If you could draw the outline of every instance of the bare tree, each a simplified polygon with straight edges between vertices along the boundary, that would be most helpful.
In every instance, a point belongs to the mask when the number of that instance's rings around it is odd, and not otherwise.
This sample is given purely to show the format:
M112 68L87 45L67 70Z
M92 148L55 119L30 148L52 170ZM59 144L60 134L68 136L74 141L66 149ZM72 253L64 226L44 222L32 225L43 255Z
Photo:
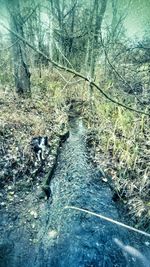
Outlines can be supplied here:
M25 96L29 96L31 95L30 82L30 74L29 67L27 63L26 47L24 43L16 38L17 37L12 34L11 35L11 40L12 44L16 44L12 46L14 73L15 80L16 92L20 95ZM13 31L17 32L20 36L24 37L23 25L24 21L21 13L19 0L7 0L7 8L9 13L10 21L10 26Z
M101 28L103 20L107 5L107 0L102 0L101 2L98 0L94 0L93 6L91 12L91 14L88 25L88 43L86 59L87 70L91 80L95 79L94 78L97 60L99 53L100 48L99 41L100 36L101 32ZM90 84L89 90L90 96L90 101L91 99L93 90L93 86L91 82Z

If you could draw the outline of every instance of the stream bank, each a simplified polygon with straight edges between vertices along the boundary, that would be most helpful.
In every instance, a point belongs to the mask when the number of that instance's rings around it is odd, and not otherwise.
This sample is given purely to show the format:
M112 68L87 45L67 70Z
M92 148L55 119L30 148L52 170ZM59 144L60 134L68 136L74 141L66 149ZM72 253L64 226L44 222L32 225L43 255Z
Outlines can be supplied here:
M20 215L16 216L17 212L17 206L14 207L14 217L3 214L1 222L1 242L0 247L1 253L0 266L5 267L18 267L23 266L46 267L50 266L59 267L80 267L123 266L121 267L131 266L148 267L149 263L147 259L150 252L145 244L147 237L140 241L137 235L109 222L103 221L96 217L78 211L67 209L63 209L67 206L74 206L82 208L98 213L116 220L120 220L117 208L112 198L112 193L108 185L103 183L101 179L101 174L89 161L86 145L86 130L81 119L71 119L70 124L70 135L66 142L62 145L61 151L57 161L57 165L50 183L52 194L52 202L36 199L31 191L28 202L22 204L27 205L30 211L30 215L34 217L35 223L31 220L32 230L27 227L25 221L19 221ZM10 228L5 232L5 224L10 222ZM130 246L129 253L126 250L126 246ZM36 212L32 211L33 207L36 207Z

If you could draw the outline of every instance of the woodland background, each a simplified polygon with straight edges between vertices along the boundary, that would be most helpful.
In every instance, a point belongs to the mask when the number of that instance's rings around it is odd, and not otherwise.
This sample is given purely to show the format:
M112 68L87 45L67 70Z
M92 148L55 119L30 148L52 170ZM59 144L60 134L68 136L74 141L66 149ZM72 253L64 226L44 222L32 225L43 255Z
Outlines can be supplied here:
M1 142L1 178L0 182L5 191L1 193L2 206L6 206L14 200L13 186L17 187L21 181L27 183L34 181L33 176L38 170L34 163L34 158L31 152L29 140L34 136L46 134L51 141L51 145L57 143L56 133L60 131L63 122L67 126L67 111L73 100L81 104L80 113L84 119L89 130L87 141L91 158L95 164L101 168L107 177L105 181L114 189L114 199L123 205L126 215L131 218L130 223L137 227L150 231L149 219L150 215L150 189L149 172L150 164L149 160L150 150L149 106L150 102L150 22L149 15L150 5L149 1L89 0L56 0L30 1L9 0L1 1L0 36L0 84L1 128L0 132Z

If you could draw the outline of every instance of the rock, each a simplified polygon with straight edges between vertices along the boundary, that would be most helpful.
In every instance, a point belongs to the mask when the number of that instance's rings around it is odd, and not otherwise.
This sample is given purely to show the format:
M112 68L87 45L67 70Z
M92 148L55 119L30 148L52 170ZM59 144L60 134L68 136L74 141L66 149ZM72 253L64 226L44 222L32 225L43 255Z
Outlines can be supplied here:
M48 200L52 195L51 190L51 189L49 185L44 185L43 184L42 189L44 192Z
M44 191L42 189L40 192L39 191L37 195L39 199L44 199L46 196Z
M55 230L52 230L48 232L48 236L50 239L54 239L57 238L58 234L59 233Z
M35 224L34 223L31 225L32 229L34 229L35 228Z
M67 131L62 134L60 134L61 143L64 143L69 137L69 131Z
M102 181L104 182L108 182L108 179L104 177L102 177Z
M34 218L35 219L39 218L38 217L38 215L36 211L32 210L31 212L30 210L30 216L31 214Z

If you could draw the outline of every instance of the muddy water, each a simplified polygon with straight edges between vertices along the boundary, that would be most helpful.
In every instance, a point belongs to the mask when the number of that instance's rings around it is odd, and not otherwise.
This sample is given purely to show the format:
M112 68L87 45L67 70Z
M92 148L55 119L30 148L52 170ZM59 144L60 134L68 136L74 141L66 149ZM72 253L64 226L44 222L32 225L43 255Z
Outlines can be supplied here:
M143 241L150 241L146 239L140 242L136 235L119 226L82 212L70 209L65 209L66 206L74 206L90 210L116 220L120 220L116 206L112 199L112 193L109 187L100 180L101 175L89 162L85 142L86 130L83 125L82 120L77 120L73 119L70 124L70 136L61 149L61 152L58 158L58 163L53 177L51 181L51 187L53 195L53 201L51 204L49 201L44 204L40 212L40 217L36 240L36 244L29 247L26 239L16 240L13 251L8 261L2 261L2 266L17 267L21 266L32 267L96 267L100 266L102 267L121 266L125 267L140 266L149 266L148 256L149 250ZM20 233L15 231L11 239Z

